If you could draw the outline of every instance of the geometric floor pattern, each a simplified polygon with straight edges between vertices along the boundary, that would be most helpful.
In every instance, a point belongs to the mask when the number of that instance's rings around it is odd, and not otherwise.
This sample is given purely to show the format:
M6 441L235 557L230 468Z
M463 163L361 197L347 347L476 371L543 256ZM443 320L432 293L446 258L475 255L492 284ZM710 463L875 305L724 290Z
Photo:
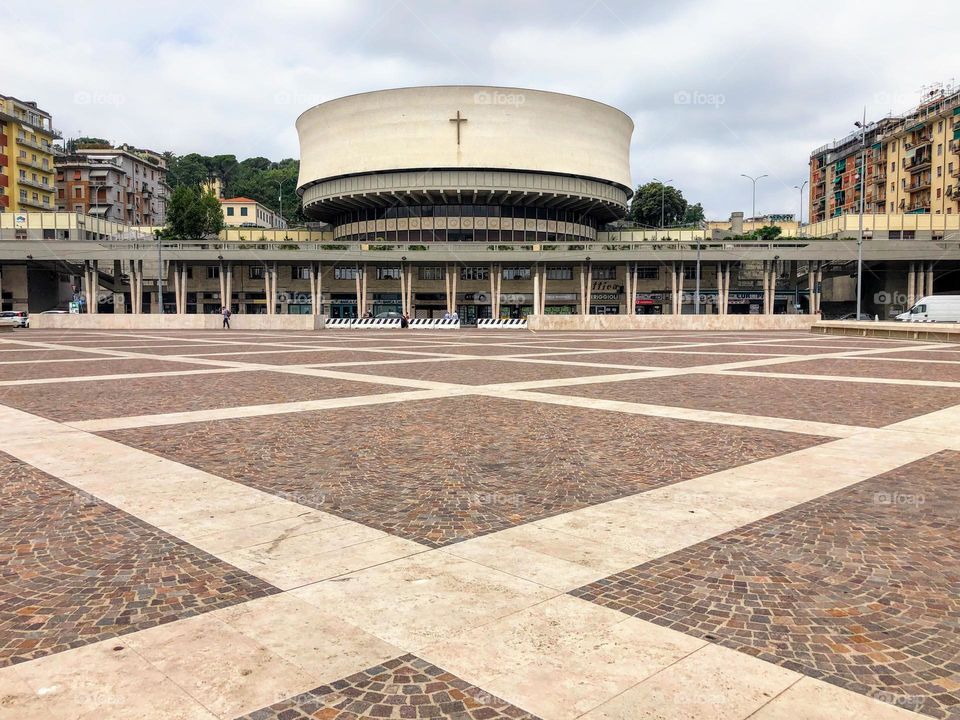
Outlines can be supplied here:
M960 346L784 332L684 332L370 331L272 332L19 330L0 339L0 718L545 718L960 718Z

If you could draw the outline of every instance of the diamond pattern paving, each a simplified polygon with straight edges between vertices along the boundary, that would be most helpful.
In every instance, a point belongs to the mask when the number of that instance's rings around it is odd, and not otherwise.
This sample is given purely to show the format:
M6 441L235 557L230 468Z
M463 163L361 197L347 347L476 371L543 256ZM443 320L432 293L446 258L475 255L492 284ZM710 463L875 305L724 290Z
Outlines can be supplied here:
M538 720L535 716L502 700L411 654L408 654L244 716L237 720L355 720L371 718L447 718L451 720L487 720L512 719Z
M661 405L855 425L878 427L954 405L956 399L941 388L903 385L739 376L733 373L720 374L694 374L665 378L656 378L545 388L539 392Z
M122 378L94 383L56 383L22 386L0 386L0 403L60 421L73 421L145 414L182 412L218 408L292 402L403 391L400 387L264 371L224 372L170 377Z
M575 590L575 596L699 637L859 692L891 700L940 718L960 717L960 535L955 531L960 504L960 452L942 452L820 499Z
M389 532L435 547L738 465L818 444L823 438L773 431L740 428L483 397L464 397L410 402L384 407L339 409L291 415L197 423L185 427L141 428L105 433L107 437Z
M123 512L6 455L0 454L0 668L10 665L276 592L271 586Z

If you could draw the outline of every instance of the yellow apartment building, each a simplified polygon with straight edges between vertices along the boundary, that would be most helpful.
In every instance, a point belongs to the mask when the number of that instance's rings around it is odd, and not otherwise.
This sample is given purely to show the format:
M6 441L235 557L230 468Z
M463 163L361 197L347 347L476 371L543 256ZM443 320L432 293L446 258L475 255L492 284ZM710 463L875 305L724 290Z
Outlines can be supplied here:
M53 129L50 114L38 108L36 103L0 94L0 212L56 211L56 191L53 141L60 135Z

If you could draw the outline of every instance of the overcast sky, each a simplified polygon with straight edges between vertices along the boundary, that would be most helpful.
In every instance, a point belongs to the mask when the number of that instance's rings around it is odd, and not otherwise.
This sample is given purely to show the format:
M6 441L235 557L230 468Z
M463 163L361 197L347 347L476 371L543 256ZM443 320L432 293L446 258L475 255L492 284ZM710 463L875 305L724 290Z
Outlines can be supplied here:
M433 84L485 84L537 88L586 96L621 108L635 120L631 162L635 185L653 178L672 179L691 202L702 201L709 218L727 217L731 210L751 211L750 183L739 174L770 175L758 183L757 212L797 212L810 150L846 134L865 109L870 120L917 105L924 87L957 76L960 5L955 0L926 2L922 8L899 2L846 3L841 0L786 3L678 0L672 2L539 0L465 2L413 0L239 0L48 2L4 0L0 5L5 70L0 77L0 93L36 100L66 137L97 136L160 150L279 158L299 156L294 120L308 106L346 94L390 87Z

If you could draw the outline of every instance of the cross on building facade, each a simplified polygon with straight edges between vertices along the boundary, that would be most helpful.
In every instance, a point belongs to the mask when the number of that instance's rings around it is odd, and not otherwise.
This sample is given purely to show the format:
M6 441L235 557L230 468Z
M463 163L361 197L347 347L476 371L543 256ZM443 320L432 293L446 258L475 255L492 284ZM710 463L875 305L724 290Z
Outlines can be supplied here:
M456 123L457 140L457 144L460 145L461 141L461 124L467 122L467 118L461 116L461 112L458 110L455 117L448 120L451 122Z

